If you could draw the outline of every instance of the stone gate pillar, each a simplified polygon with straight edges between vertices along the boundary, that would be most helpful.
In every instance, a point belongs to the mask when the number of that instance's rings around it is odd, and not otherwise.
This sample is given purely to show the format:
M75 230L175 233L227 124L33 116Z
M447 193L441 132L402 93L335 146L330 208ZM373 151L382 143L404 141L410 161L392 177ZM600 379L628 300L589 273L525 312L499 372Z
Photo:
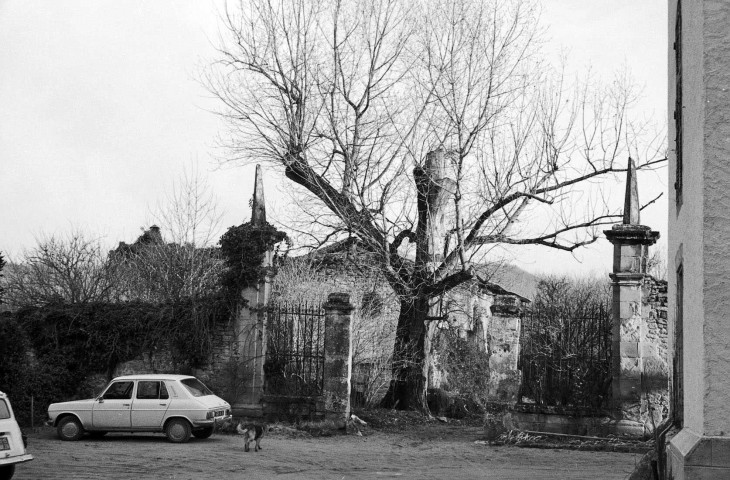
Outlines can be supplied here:
M324 305L325 315L325 338L324 391L325 419L334 420L338 427L344 428L350 413L350 402L352 359L351 355L352 343L352 313L354 309L350 302L350 296L346 293L331 293Z
M611 229L604 232L609 241L614 245L613 272L610 276L612 281L612 315L613 319L612 336L612 395L613 405L618 418L617 431L643 436L651 426L647 424L649 406L645 397L645 357L654 357L652 346L646 340L648 311L642 311L642 305L646 303L645 292L648 247L657 241L659 233L640 223L638 194L634 161L629 159L623 223L615 225Z
M521 309L520 300L512 295L496 295L494 304L490 307L492 315L487 332L487 342L490 348L488 393L490 402L513 405L517 402L521 383L521 372L518 368L521 324Z
M241 295L242 301L235 318L234 331L237 357L242 366L241 376L243 384L238 387L239 395L232 403L233 415L259 417L263 415L262 401L264 386L264 366L266 350L266 315L273 277L273 251L267 251L264 256L263 265L263 274L256 285L242 290ZM262 226L266 225L266 217L261 167L257 164L253 199L251 225Z

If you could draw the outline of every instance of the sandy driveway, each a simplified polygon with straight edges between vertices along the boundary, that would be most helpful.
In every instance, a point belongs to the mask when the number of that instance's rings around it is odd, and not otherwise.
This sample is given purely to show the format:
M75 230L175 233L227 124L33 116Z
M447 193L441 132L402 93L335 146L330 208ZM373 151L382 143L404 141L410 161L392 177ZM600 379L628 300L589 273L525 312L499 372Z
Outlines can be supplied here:
M347 436L294 438L284 434L271 434L262 441L262 451L244 453L242 437L220 433L206 440L192 439L187 445L169 444L162 435L147 435L111 434L101 439L86 438L77 442L57 441L54 430L46 429L29 435L29 451L36 457L34 461L18 466L15 480L156 479L190 480L195 479L368 479L393 478L456 480L465 479L625 479L632 470L640 454L533 449L473 444L479 433L478 429L453 428L440 431L437 435L423 435L418 432L392 433L372 432L365 437Z

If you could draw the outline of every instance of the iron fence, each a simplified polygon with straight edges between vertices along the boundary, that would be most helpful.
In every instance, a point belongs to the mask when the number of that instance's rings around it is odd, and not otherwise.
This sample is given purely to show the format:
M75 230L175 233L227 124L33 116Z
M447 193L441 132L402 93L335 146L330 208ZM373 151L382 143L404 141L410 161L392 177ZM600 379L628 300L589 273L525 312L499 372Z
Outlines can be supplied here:
M574 306L570 309L545 306L537 306L523 316L520 344L519 369L523 372L519 403L530 403L545 406L585 407L597 410L607 406L611 386L612 326L610 309L603 303Z
M324 381L324 312L321 305L297 304L273 304L268 308L267 327L267 349L264 367L265 379L265 392L270 395L313 396L321 395Z

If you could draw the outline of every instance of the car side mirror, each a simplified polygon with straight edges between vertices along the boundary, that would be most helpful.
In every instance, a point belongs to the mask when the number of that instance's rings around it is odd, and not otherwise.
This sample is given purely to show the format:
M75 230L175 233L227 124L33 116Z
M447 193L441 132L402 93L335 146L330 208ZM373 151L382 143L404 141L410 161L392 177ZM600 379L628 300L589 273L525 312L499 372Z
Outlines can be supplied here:
M104 403L104 398L103 396L99 396L97 399L98 402L100 403Z

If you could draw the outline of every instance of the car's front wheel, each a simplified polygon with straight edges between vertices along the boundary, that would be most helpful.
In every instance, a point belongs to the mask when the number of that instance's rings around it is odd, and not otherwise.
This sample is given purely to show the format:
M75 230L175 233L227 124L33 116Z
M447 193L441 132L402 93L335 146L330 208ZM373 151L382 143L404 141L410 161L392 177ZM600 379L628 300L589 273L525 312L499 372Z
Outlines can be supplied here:
M192 433L196 438L201 439L206 439L210 437L213 433L215 428L211 427L207 427L209 428L205 428L198 430L193 431Z
M184 443L190 440L191 434L191 426L185 419L176 418L168 421L165 428L165 433L169 441L176 443Z
M60 420L57 427L57 433L60 439L66 441L74 441L79 439L83 436L84 432L83 426L77 418L72 416L67 416Z
M3 466L0 467L0 480L8 480L12 479L13 476L15 471L15 466L16 465L12 464L11 465L7 465Z

